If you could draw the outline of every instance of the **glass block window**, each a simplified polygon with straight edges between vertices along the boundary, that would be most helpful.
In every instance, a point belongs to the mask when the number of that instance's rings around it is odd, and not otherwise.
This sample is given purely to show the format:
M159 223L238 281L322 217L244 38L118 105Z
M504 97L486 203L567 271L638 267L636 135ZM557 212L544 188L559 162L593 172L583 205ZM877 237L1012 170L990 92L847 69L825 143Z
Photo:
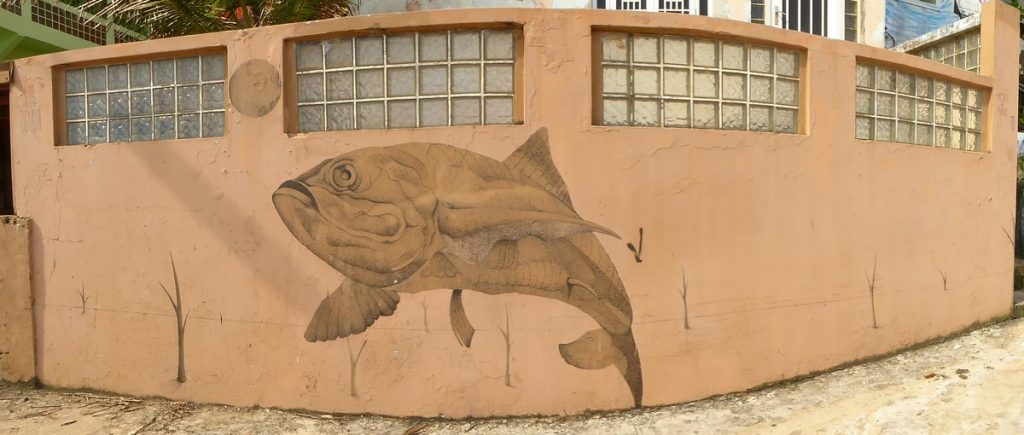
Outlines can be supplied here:
M595 121L603 125L681 127L798 133L799 127L800 75L801 53L794 51L737 42L664 35L601 32L600 50L601 68L597 77L601 90L601 100L595 108Z
M951 82L878 66L858 64L856 72L856 135L857 139L888 141L973 151L979 151L983 121L983 93L977 89Z
M976 73L980 72L980 29L976 29L955 35L932 44L909 51L912 54Z
M335 130L403 128L460 125L515 124L515 39L513 30L452 30L352 37L296 43L296 93L298 108L298 132Z
M205 55L68 69L64 71L64 102L66 130L65 144L72 145L117 142L163 140L223 136L225 129L225 103L224 98L225 54L220 53Z

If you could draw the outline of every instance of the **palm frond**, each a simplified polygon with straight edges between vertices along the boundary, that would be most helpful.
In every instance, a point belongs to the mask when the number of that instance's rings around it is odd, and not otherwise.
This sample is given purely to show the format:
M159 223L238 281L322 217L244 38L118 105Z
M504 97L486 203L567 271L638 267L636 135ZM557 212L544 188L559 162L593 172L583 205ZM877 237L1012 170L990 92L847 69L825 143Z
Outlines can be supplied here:
M114 22L154 38L168 37L306 21L347 16L351 12L353 1L349 0L77 0L83 10L95 11L96 16L110 19Z
M229 29L229 23L223 17L215 3L202 0L91 0L83 6L88 8L107 3L97 14L127 26L143 30L153 38L176 36L219 31Z
M259 25L271 25L331 18L343 17L349 14L352 2L348 0L268 0L263 3Z

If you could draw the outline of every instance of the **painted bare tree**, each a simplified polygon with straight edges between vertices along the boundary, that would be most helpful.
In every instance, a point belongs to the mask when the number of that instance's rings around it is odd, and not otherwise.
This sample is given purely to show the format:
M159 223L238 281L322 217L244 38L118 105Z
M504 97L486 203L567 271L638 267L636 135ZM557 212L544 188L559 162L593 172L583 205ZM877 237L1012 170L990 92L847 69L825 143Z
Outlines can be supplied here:
M81 314L84 315L86 311L86 303L90 297L86 295L85 286L84 288L84 281L81 285L81 290L79 291L80 301Z
M509 312L507 304L506 303L505 318L505 326L503 329L499 326L498 328L504 339L505 343L506 356L505 373L505 385L511 387L510 366L510 348L511 350L510 339Z
M870 295L871 308L873 324L873 328L879 328L877 321L875 303L876 276L877 264L877 254L875 258L872 271L869 277L866 273L865 275Z
M354 398L358 397L356 386L356 373L359 360L368 341L369 340L364 340L360 346L358 353L353 353L351 342L352 337L350 336L347 341L348 348L350 359L350 396Z
M425 297L420 303L422 309L424 329L428 334L430 331L427 314L427 300Z
M180 283L173 257L171 253L170 258L174 282L175 294L173 298L165 285L161 282L159 283L170 303L175 313L177 330L178 352L177 382L182 383L186 382L186 375L184 357L184 339L187 322L190 313L183 315L181 296Z
M688 318L689 313L687 295L688 297L688 284L685 269L685 265L682 268L682 288L679 292L681 296L683 304L684 324L684 329L690 329L690 326Z

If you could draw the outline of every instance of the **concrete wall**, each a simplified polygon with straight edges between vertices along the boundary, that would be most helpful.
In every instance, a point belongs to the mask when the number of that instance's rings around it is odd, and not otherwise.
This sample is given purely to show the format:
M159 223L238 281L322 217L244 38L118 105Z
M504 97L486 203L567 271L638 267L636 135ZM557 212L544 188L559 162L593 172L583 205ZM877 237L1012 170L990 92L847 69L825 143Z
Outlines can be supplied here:
M0 216L0 333L0 380L11 381L28 381L35 378L35 349L32 295L30 281L29 228L31 220L12 216Z
M629 388L615 367L587 371L566 364L558 347L605 323L573 302L608 300L608 294L578 286L541 297L512 293L488 296L467 285L463 307L476 331L470 348L463 347L452 333L451 286L402 294L394 313L348 339L311 343L302 338L321 301L352 272L330 266L292 236L271 200L279 185L326 159L348 153L380 153L383 146L411 142L451 144L445 153L471 152L474 163L505 159L538 130L547 128L553 164L564 180L576 214L622 236L587 234L589 258L607 257L600 274L620 277L631 319L643 377L642 405L671 404L749 388L889 352L1006 315L1011 305L1012 244L1007 241L1014 201L1017 12L1001 4L987 4L983 28L983 69L980 75L905 54L729 20L665 14L519 9L459 10L358 17L74 51L21 60L12 93L12 125L39 124L14 130L16 208L37 222L31 240L40 381L51 386L91 388L209 402L399 415L448 416L569 413L634 406ZM290 134L284 132L291 95L261 111L237 105L243 90L228 101L228 134L221 138L55 147L53 70L62 66L220 46L226 47L229 78L248 61L265 61L289 80L287 39L415 26L457 27L466 22L520 23L523 29L521 109L524 124ZM801 134L597 126L592 124L591 26L682 32L807 50L802 84ZM858 59L896 65L986 90L982 153L854 139L855 65ZM177 321L163 286L173 295L177 280L186 323L183 346L188 380L177 382ZM276 91L274 79L230 78L230 87ZM529 251L524 244L502 250L499 267ZM379 309L392 302L380 299L375 307L339 302L336 310ZM432 268L417 276L445 278L445 268ZM638 245L643 227L642 263L626 245Z

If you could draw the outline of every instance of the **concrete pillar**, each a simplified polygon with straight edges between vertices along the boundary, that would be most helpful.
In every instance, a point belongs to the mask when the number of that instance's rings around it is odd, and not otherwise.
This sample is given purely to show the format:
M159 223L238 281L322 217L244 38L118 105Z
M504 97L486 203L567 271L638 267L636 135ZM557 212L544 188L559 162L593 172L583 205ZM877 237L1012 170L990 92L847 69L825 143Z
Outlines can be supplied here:
M35 350L33 304L30 282L29 231L30 219L12 216L0 216L0 380L17 382L35 380Z

